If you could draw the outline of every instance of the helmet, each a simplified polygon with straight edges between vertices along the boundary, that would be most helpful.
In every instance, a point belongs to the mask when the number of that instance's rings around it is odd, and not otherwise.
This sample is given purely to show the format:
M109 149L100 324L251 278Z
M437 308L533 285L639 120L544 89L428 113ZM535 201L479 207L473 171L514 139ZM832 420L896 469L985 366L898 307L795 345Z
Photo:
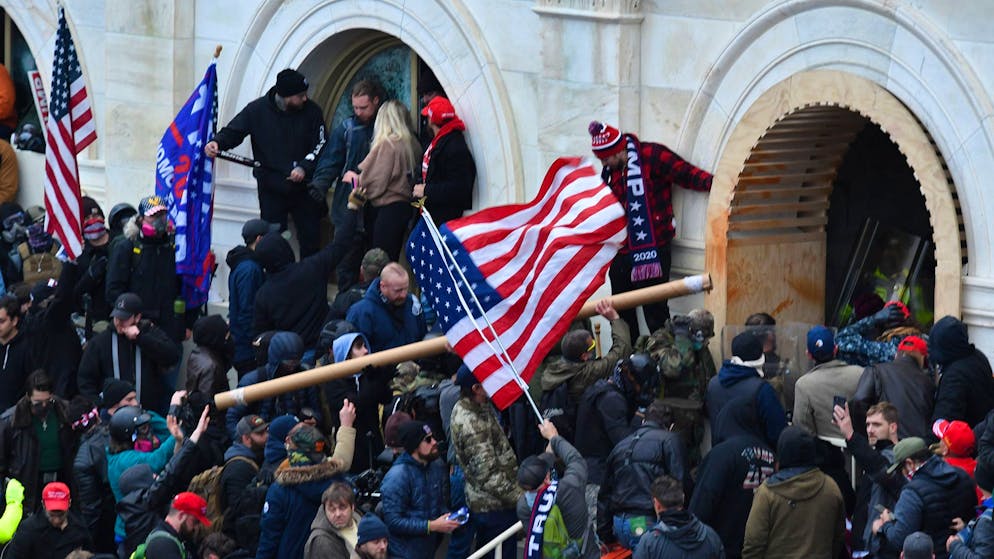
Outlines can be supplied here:
M699 337L702 341L710 338L714 336L714 318L711 312L701 308L691 310L687 315L690 320L689 328L691 337Z
M127 203L118 203L110 211L107 217L107 223L110 228L120 230L123 226L123 221L127 220L138 213L134 207Z
M626 370L639 387L637 394L633 394L638 405L646 406L654 400L658 394L661 382L661 377L658 365L648 353L636 353L621 362L619 366Z
M150 422L151 416L140 408L135 406L126 406L118 409L111 418L109 428L109 433L111 438L119 442L128 442L134 440L135 434L139 427Z
M333 319L326 323L319 334L317 345L318 353L323 354L331 349L334 340L343 335L349 333L354 333L358 331L351 322L343 319Z

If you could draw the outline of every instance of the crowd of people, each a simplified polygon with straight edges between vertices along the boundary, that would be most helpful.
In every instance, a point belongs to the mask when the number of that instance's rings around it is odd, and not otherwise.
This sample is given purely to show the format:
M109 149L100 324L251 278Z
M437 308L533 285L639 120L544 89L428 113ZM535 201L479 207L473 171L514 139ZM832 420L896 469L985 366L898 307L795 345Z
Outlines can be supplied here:
M403 261L403 240L419 200L439 223L458 217L471 206L475 167L453 107L435 85L420 99L432 138L419 143L407 108L386 96L374 80L359 80L352 90L353 115L325 137L323 114L307 97L307 78L288 68L266 95L248 105L204 147L214 158L251 135L261 214L242 226L243 244L228 252L228 317L186 308L178 290L171 225L164 202L154 195L104 211L93 199L83 199L84 253L70 262L39 225L45 218L10 201L0 205L0 273L9 294L0 297L0 404L0 470L6 478L0 536L6 558L434 558L463 559L521 522L522 530L501 542L502 556L550 557L716 558L994 557L991 493L994 483L994 373L958 319L944 316L926 334L902 302L869 301L857 307L855 321L839 330L814 325L805 340L812 368L790 383L777 351L775 318L762 312L749 317L720 367L713 360L714 317L704 308L673 317L664 303L643 308L650 333L638 337L635 316L602 299L595 309L610 324L611 346L601 351L587 322L574 323L534 377L541 420L523 396L506 410L495 409L482 382L452 353L381 367L368 366L352 376L218 409L213 400L220 393L440 336L429 302L420 298ZM617 293L668 279L673 184L706 192L712 177L668 149L601 123L592 123L588 131L606 183L626 207L629 238L611 266L612 287ZM330 213L334 237L321 248L318 223ZM299 257L285 235L290 216L296 227ZM329 301L327 285L337 277L338 294Z

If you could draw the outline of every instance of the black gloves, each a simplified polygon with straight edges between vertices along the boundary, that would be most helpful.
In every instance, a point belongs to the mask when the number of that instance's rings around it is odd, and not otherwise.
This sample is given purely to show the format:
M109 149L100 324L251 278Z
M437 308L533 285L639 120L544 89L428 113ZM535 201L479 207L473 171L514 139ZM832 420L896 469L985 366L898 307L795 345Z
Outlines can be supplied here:
M325 192L316 186L312 184L308 186L307 193L312 200L317 203L321 203L325 201Z

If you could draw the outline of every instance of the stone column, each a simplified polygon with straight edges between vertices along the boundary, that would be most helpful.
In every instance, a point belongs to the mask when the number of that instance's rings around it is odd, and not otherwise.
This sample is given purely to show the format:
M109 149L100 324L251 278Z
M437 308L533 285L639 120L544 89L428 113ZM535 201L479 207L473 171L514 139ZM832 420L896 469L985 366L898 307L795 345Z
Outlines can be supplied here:
M604 121L624 130L638 130L640 123L640 102L641 31L643 19L640 0L537 0L534 9L540 19L540 42L542 65L538 83L538 142L541 160L550 160L565 154L590 154L587 126L592 119Z
M127 202L135 206L141 197L154 192L154 165L157 145L168 124L191 93L197 79L197 69L205 68L209 60L193 60L194 40L195 0L156 0L141 2L126 0L105 0L105 76L104 129L100 131L103 144L102 153L106 163L107 203Z

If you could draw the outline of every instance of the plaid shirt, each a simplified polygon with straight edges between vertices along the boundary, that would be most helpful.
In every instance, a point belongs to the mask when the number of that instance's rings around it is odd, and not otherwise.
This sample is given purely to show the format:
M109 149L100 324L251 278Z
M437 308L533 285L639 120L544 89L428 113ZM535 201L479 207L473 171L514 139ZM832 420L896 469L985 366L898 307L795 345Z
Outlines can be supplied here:
M677 184L687 189L706 192L711 190L713 175L689 163L663 144L640 142L636 136L627 133L620 140L624 143L630 135L634 139L639 147L646 200L651 212L654 236L658 247L665 247L675 235L675 222L672 204L672 184ZM627 206L627 187L625 176L627 166L616 170L605 168L602 172L602 178L618 199ZM627 239L620 252L629 252L629 245Z

